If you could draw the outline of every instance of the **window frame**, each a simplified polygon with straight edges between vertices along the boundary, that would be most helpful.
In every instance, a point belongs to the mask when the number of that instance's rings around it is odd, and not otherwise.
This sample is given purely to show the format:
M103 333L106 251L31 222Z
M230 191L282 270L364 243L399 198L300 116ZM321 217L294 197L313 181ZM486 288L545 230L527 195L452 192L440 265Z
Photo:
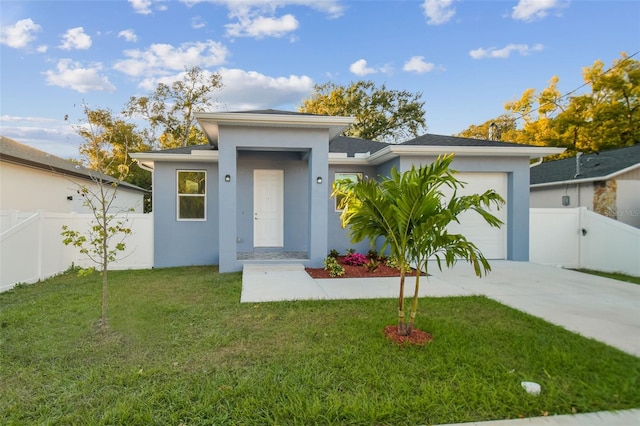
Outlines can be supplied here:
M176 169L176 220L181 222L206 221L207 219L207 170L197 169ZM204 173L204 194L196 194L180 193L180 173ZM183 197L199 197L203 198L203 218L181 218L180 202Z
M337 180L342 180L348 177L355 177L357 183L363 179L363 172L334 172L334 182L339 181ZM334 212L341 212L344 210L338 209L339 201L337 195L334 199Z

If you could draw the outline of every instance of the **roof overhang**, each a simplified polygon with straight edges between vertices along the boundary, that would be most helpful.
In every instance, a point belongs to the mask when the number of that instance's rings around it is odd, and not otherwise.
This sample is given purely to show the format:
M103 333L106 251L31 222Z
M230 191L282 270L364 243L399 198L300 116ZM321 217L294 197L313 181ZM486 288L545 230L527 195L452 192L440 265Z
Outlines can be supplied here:
M196 118L211 145L217 146L218 142L220 126L266 127L287 128L327 129L329 133L329 141L340 134L355 121L355 117L330 116L299 114L276 114L272 113L266 114L259 113L209 112L196 113Z
M590 183L598 181L604 181L612 179L620 175L640 168L640 163L633 165L628 167L606 175L580 179L578 178L560 181L556 181L533 184L530 185L530 188L539 188L556 186L561 185L575 184Z
M155 161L161 161L165 162L169 161L182 162L204 162L209 163L214 162L218 162L219 158L219 152L214 150L200 151L195 150L188 154L175 154L151 152L146 152L130 153L130 157L134 159L141 167L149 171L153 171Z
M511 145L503 147L487 146L449 146L439 145L435 146L417 145L389 145L368 157L368 163L375 165L381 164L400 156L433 156L444 155L453 153L457 156L508 157L527 157L531 159L555 155L564 152L565 148L524 146L520 147Z

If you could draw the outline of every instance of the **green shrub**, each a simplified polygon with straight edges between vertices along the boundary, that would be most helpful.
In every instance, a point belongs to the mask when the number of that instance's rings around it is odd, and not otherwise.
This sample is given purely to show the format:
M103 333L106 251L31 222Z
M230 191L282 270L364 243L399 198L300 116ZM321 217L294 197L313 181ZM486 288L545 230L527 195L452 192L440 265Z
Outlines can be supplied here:
M365 264L365 266L368 272L372 272L376 270L379 267L380 263L381 262L374 258L369 258L369 259Z
M344 275L345 271L343 267L338 263L335 257L328 256L324 261L324 269L328 271L331 277L339 277Z

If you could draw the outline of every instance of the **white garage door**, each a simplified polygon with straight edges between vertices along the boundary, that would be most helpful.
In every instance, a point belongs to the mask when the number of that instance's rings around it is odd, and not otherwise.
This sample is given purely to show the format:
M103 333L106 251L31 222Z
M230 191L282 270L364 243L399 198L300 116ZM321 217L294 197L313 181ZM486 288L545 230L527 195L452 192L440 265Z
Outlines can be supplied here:
M491 212L504 223L501 228L494 228L488 225L480 215L474 212L468 212L460 217L460 224L454 223L450 225L449 232L462 234L470 241L477 245L487 259L507 259L507 205L505 204L499 211L492 207ZM456 178L466 183L465 187L458 190L458 195L480 194L489 189L495 190L507 201L507 175L503 173L461 173L455 174Z

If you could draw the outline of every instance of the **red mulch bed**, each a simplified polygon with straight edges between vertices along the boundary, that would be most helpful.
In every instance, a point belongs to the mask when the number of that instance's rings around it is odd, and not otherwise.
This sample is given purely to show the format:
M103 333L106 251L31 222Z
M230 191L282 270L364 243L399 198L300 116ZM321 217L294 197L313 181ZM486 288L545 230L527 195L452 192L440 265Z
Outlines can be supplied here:
M344 263L344 256L339 256L337 259L338 263L345 269L345 274L340 277L334 277L337 278L364 278L387 277L399 277L400 274L398 269L387 266L384 262L380 262L380 266L370 273L364 265L358 266L348 265ZM314 279L332 278L329 274L329 272L323 268L306 268L306 272ZM415 276L415 271L411 271L406 274L408 276Z
M412 333L408 336L402 336L397 334L398 325L389 325L384 328L384 334L386 338L390 340L394 343L401 346L408 345L414 345L423 346L427 343L433 341L433 336L430 334L421 330L413 329Z

